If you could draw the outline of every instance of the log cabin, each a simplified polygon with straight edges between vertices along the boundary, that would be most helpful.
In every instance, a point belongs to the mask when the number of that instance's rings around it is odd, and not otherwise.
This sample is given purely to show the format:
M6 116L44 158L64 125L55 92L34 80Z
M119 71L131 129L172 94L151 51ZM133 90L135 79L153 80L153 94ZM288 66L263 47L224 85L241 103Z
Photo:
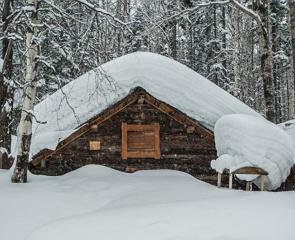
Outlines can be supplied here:
M187 67L171 59L152 53L137 52L129 54L109 62L71 82L35 106L35 120L33 124L33 130L30 169L33 174L56 175L61 175L88 164L98 164L127 172L134 172L139 170L160 169L171 169L186 172L202 180L209 182L216 178L215 173L210 166L210 161L216 158L216 153L213 130L215 122L224 114L241 113L259 116L256 112L208 80Z

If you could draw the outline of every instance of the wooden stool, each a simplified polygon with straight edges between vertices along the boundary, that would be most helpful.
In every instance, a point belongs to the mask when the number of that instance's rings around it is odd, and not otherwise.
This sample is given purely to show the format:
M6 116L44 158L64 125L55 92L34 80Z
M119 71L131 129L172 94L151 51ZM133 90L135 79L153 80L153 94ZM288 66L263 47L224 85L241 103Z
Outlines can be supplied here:
M241 168L234 170L236 171L230 172L229 169L224 169L223 173L218 173L217 182L217 186L220 187L221 187L222 181L222 174L225 173L229 174L229 188L232 189L233 183L233 176L239 174L245 174L258 175L260 178L260 190L263 191L264 191L264 184L265 176L269 175L268 174L264 169L257 167L243 167ZM252 181L247 181L246 186L246 191L252 190Z

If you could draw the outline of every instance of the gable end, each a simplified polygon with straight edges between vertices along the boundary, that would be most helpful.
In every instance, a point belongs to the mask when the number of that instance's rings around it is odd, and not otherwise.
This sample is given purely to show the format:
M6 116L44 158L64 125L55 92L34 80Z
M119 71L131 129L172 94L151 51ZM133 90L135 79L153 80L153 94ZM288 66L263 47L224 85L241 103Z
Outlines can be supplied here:
M145 102L164 113L177 122L185 126L188 132L195 131L200 137L204 138L210 142L214 142L214 137L213 132L203 126L195 120L189 117L185 114L177 109L164 102L157 99L150 94L141 87L137 87L127 96L113 105L108 108L98 115L92 118L85 123L81 126L79 126L77 130L65 139L59 143L55 150L49 151L43 151L43 150L34 156L31 162L32 166L37 166L40 162L59 152L75 140L93 129L93 125L98 126L110 118L123 110L130 105L136 102L140 103Z

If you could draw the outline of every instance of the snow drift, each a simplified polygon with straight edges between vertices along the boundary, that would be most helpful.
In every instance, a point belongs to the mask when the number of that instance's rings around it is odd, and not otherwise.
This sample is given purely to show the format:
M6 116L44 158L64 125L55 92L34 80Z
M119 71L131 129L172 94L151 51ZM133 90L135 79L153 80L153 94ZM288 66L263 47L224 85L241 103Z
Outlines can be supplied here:
M290 136L293 141L294 147L295 149L295 119L294 119L287 121L283 123L277 125L280 127Z
M232 114L223 117L216 122L215 129L214 128L217 153L219 157L216 161L211 161L211 166L218 171L221 172L226 168L231 171L244 166L256 166L262 168L268 172L269 174L266 179L266 189L273 190L279 187L287 178L294 163L294 150L291 138L280 128L274 124L262 118L258 118L254 116L239 114Z
M1 240L110 240L207 240L294 240L295 233L294 220L295 210L294 206L295 192L265 192L261 193L220 189L196 179L189 175L181 172L166 170L140 171L134 174L123 173L112 169L96 165L89 165L65 175L56 177L29 175L30 182L26 184L14 184L7 182L3 179L4 172L0 171L0 232Z
M213 130L216 121L225 114L238 113L248 114L258 116L259 114L208 80L187 67L169 58L156 54L151 53L137 52L138 53L129 54L109 62L96 69L85 74L65 86L38 104L36 105L34 113L37 119L47 124L40 124L34 121L33 126L33 133L31 155L38 153L43 148L55 149L59 141L70 135L77 127L126 96L135 87L141 87L160 100L164 101L195 119L208 128Z

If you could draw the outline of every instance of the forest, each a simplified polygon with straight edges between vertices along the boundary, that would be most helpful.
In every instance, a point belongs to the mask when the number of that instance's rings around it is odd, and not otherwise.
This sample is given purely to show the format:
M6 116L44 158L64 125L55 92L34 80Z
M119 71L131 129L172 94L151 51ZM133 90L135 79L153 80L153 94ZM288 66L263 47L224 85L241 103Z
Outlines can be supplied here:
M11 135L16 135L17 125L23 140L21 148L25 160L28 156L34 105L79 76L113 59L131 52L142 51L154 52L174 59L191 68L242 101L274 123L280 123L293 118L295 109L294 96L295 4L295 0L119 0L1 0L1 46L2 53L0 83L0 146L10 152Z

